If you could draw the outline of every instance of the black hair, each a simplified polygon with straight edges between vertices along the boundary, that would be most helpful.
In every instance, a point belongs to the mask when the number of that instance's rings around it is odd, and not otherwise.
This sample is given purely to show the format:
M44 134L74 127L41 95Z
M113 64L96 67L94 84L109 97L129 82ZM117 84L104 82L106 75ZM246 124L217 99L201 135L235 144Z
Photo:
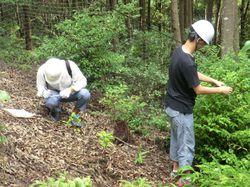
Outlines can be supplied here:
M188 40L190 40L192 42L197 39L199 38L198 34L196 33L192 26L191 25L190 30L188 36Z

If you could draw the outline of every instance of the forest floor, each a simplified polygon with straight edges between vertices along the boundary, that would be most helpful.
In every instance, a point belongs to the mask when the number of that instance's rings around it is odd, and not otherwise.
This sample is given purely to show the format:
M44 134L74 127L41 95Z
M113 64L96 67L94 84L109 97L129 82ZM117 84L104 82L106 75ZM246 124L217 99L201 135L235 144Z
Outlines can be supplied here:
M150 134L148 137L133 134L134 143L128 143L116 144L104 151L98 142L97 133L103 130L113 132L115 124L107 116L95 114L98 109L98 97L94 94L86 112L81 114L81 118L84 119L85 123L78 132L72 128L68 128L63 121L67 120L71 110L73 107L73 103L67 103L62 106L65 110L63 117L58 123L50 120L42 103L42 99L36 97L36 75L37 67L27 70L22 70L8 66L0 61L0 90L6 90L11 96L11 101L7 102L3 104L5 108L22 109L36 114L35 118L17 118L13 117L4 111L0 109L0 125L6 127L0 134L6 136L8 141L4 144L0 144L0 186L9 187L23 187L28 186L36 180L45 180L49 177L57 178L62 174L66 172L68 176L73 178L91 176L93 182L93 186L99 187L116 187L120 186L120 180L125 180L132 181L140 177L144 177L151 181L152 186L158 186L159 183L165 183L166 176L169 174L171 164L164 146L164 142L167 132L161 132L155 128L151 129ZM148 152L142 165L135 164L136 153L141 149Z

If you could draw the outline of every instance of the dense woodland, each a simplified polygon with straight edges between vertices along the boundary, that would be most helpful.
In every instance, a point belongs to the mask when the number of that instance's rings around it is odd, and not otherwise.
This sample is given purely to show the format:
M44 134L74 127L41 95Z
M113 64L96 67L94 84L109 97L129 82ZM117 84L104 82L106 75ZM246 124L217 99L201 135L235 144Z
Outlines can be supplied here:
M100 146L95 149L105 158L99 162L106 165L93 171L89 170L93 165L81 172L68 168L69 178L59 177L63 170L54 171L44 170L43 176L52 177L50 181L46 178L39 178L41 174L21 181L22 176L14 173L8 160L14 157L10 152L16 149L14 142L18 145L19 139L14 136L18 128L13 128L11 124L22 124L22 132L34 132L23 124L30 123L35 126L43 125L47 128L52 128L50 124L42 117L35 121L10 121L4 114L0 115L0 146L1 150L0 159L0 186L19 186L20 181L27 186L34 184L37 179L37 186L56 186L60 183L77 186L135 186L169 186L174 184L168 184L159 177L147 178L158 173L164 175L169 174L171 164L170 160L161 161L162 155L159 150L159 155L151 153L154 158L164 165L166 173L158 171L147 175L122 175L122 171L114 176L109 174L104 168L114 160L118 163L120 159L114 156L113 152L126 153L125 149L114 141L119 139L128 147L138 147L138 152L129 152L129 155L136 154L137 161L133 164L143 167L138 172L146 172L147 155L151 150L147 148L150 137L161 149L167 158L169 143L169 125L164 110L164 100L168 75L168 68L171 52L185 42L190 25L197 20L204 19L211 21L215 29L215 36L212 44L195 53L195 57L199 71L224 82L229 86L233 87L234 93L226 97L219 95L198 96L195 108L196 153L192 176L192 186L249 186L250 180L250 128L250 28L250 0L244 0L93 0L18 0L0 0L0 90L7 92L19 101L30 96L32 99L25 103L36 107L35 111L39 111L34 103L39 102L35 95L35 74L38 66L50 57L58 57L75 61L79 66L88 80L88 87L93 95L87 114L87 124L100 123L100 116L108 120L110 124L114 125L114 133L108 133L106 129L113 131L109 124L103 129L98 125L98 137L108 137L108 142L103 142L99 139ZM80 142L90 141L89 145L94 146L93 142L98 140L91 140L91 133L95 131L94 127L88 126L82 133L87 136L62 131L69 137L77 136ZM11 102L0 98L0 105L12 106ZM64 144L56 142L56 146L60 149ZM19 87L23 78L25 87ZM120 171L117 164L112 170ZM160 170L160 166L150 166L152 168ZM15 84L8 82L16 77ZM28 77L19 78L22 73ZM23 157L17 157L22 164ZM121 132L115 134L117 127ZM27 156L27 160L35 158ZM84 164L79 162L73 166ZM15 90L14 84L20 90ZM131 167L131 172L137 170ZM165 136L162 140L159 135ZM9 69L10 75L6 74ZM111 144L116 147L110 148ZM22 95L23 90L26 94ZM155 134L156 130L160 133Z

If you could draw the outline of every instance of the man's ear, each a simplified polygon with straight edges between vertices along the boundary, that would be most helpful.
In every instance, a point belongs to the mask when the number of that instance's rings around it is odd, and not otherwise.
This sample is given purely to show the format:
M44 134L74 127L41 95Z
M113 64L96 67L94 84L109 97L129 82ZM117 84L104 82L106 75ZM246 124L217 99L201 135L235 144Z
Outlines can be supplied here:
M204 44L205 46L206 43L203 39L199 38L197 39L197 43Z

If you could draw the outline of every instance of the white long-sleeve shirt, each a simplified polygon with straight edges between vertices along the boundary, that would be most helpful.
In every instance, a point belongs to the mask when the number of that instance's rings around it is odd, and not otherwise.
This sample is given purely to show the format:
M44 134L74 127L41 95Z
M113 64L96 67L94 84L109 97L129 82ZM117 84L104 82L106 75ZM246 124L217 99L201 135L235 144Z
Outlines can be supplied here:
M60 91L70 87L72 87L75 92L76 92L87 86L87 80L79 68L74 62L69 60L70 67L72 72L72 79L68 72L66 65L65 60L62 60L58 59L58 67L60 66L62 73L60 78L60 82L57 84L53 84L55 85L49 84L49 86L46 82L45 71L46 63L45 63L39 67L37 74L37 82L36 80L37 86L37 95L38 97L42 97L44 91L49 89L53 90L57 90Z

